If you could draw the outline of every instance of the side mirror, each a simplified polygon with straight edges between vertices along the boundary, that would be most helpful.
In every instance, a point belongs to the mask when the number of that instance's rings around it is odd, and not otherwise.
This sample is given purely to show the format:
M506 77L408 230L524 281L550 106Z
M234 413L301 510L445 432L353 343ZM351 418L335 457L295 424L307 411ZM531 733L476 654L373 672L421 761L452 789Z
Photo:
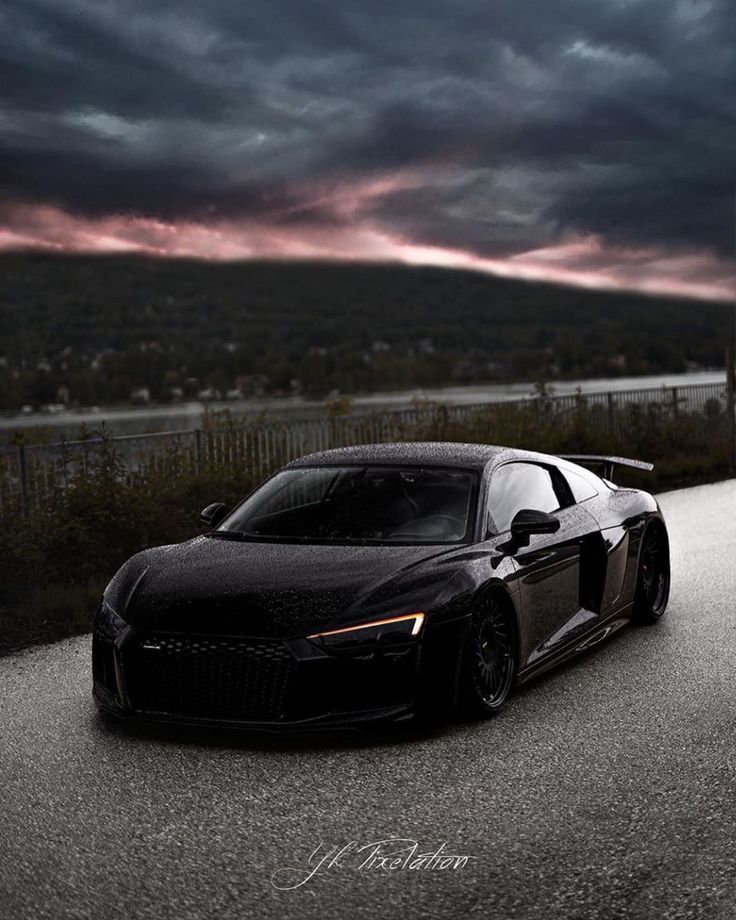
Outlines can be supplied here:
M516 514L511 523L511 535L514 540L523 540L534 534L549 534L557 532L560 527L560 520L550 513L529 509L522 509Z
M211 528L214 528L224 518L228 511L227 506L221 502L216 502L205 507L200 514L200 521Z

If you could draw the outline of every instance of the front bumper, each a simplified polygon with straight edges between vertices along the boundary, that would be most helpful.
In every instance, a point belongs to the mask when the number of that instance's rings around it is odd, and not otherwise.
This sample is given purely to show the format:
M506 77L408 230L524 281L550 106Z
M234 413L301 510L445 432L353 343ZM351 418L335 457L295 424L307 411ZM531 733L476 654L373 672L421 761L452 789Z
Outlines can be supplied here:
M396 647L359 653L326 651L307 639L283 640L176 634L153 634L129 627L114 636L98 628L93 638L94 699L101 710L122 718L272 731L320 729L407 719L416 714L418 693L424 682L421 676L426 644L416 639Z
M142 711L122 707L96 683L92 694L100 712L125 722L150 722L158 724L179 725L183 727L204 727L252 732L280 733L348 729L355 729L364 726L386 724L411 720L415 714L414 708L410 705L351 713L332 713L308 719L288 721L248 721L178 715L169 713Z

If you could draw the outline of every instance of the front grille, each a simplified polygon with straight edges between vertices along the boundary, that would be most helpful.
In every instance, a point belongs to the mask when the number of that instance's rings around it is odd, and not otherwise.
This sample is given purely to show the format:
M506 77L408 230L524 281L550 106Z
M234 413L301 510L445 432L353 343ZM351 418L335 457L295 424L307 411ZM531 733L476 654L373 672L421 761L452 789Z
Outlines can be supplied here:
M283 717L284 698L296 663L281 640L149 635L135 639L125 650L124 671L127 691L132 707L138 710L201 718L246 721L276 721Z

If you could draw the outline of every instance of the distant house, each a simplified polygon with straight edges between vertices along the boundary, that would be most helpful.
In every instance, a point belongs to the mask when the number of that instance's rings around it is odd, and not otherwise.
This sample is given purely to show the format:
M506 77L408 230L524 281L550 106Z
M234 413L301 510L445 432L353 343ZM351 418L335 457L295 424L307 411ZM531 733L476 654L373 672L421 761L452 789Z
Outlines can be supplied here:
M130 397L131 403L135 405L147 405L150 401L150 389L147 387L141 387L132 391Z
M198 398L203 401L213 401L222 399L222 395L220 391L212 387L208 387L198 392Z

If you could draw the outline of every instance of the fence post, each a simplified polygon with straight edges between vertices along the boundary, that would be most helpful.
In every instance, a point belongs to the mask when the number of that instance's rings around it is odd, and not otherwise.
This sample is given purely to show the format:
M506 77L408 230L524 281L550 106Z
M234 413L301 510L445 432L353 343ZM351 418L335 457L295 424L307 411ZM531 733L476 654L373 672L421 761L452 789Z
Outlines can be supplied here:
M197 474L201 474L202 470L202 432L200 428L196 428L194 434L195 432L195 467Z
M615 432L615 412L614 397L612 392L608 392L607 395L608 415L609 423L609 432L614 435Z
M25 512L28 508L29 501L28 478L28 472L25 445L21 443L18 447L18 460L21 488L21 493L22 507Z
M679 412L678 395L678 389L676 386L672 388L672 403L673 413L674 417L677 417Z

